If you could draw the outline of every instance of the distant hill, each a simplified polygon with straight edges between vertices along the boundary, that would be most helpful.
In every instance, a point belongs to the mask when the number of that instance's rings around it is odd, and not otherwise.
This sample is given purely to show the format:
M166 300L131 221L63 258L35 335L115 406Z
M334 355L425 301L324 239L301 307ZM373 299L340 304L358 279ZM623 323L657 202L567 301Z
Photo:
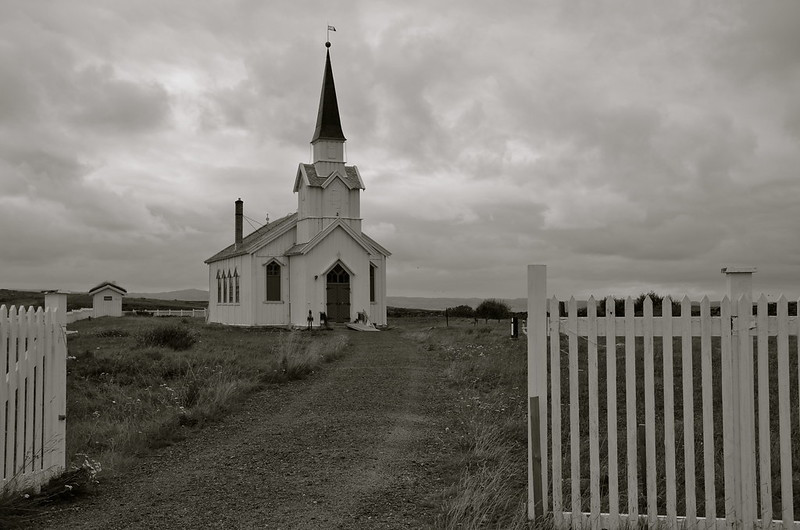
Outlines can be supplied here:
M207 302L209 294L207 290L193 289L180 290L154 293L129 293L125 296L129 298L143 298L159 300L199 301Z
M440 310L461 305L466 305L475 308L485 299L481 298L436 298L387 296L387 305L393 307L432 310ZM518 298L516 299L501 299L510 305L512 311L519 312L527 311L527 298Z

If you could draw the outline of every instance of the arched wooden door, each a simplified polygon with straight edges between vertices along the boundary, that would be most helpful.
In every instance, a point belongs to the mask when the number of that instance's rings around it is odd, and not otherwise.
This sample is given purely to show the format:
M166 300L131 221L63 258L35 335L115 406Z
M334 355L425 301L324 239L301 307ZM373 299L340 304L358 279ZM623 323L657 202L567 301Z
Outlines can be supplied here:
M327 297L327 316L329 321L334 322L348 322L350 318L350 278L348 272L338 263L327 275L327 283L326 287Z

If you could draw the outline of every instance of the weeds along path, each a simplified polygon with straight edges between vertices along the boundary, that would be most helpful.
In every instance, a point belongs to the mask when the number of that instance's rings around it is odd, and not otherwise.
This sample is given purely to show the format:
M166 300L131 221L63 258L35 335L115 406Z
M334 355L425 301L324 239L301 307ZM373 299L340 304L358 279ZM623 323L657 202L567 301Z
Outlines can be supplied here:
M442 437L447 419L447 403L437 396L443 364L393 329L377 333L347 332L351 345L347 356L304 381L273 387L252 397L238 412L146 460L131 474L102 483L97 494L60 507L58 512L39 522L46 528L422 528L432 526L439 510L439 495L444 486L435 467L449 450Z

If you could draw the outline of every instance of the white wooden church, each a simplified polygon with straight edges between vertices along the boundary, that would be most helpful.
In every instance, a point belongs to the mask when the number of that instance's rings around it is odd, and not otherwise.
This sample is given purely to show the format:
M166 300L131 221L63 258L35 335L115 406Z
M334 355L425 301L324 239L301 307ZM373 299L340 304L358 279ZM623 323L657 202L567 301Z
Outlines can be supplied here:
M330 58L330 43L326 43L326 60L316 126L311 142L313 164L299 164L294 181L294 190L298 198L297 212L271 222L243 238L243 203L240 198L235 204L235 241L207 260L209 268L209 321L231 325L254 326L290 325L306 327L311 316L315 327L321 324L321 313L325 314L329 322L352 322L363 312L376 325L386 325L386 263L390 252L361 231L360 192L366 188L357 167L346 165L344 154L345 137L342 130Z

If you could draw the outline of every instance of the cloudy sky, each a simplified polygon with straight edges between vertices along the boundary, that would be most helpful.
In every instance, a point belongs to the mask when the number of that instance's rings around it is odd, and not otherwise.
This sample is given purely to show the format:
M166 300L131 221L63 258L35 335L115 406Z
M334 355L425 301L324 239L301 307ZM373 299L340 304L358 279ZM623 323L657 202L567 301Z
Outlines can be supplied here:
M132 1L75 2L0 0L0 287L86 290L107 278L134 292L207 287L206 259L233 241L233 202L241 196L248 218L275 219L297 209L292 187L297 164L309 160L324 62L325 25L336 25L331 52L349 163L358 165L367 186L361 200L365 231L393 252L388 272L390 296L523 297L527 263L547 263L550 293L575 296L636 293L649 290L678 295L723 292L725 283L719 268L739 264L759 267L753 283L758 291L800 293L800 2L482 1L316 1Z

